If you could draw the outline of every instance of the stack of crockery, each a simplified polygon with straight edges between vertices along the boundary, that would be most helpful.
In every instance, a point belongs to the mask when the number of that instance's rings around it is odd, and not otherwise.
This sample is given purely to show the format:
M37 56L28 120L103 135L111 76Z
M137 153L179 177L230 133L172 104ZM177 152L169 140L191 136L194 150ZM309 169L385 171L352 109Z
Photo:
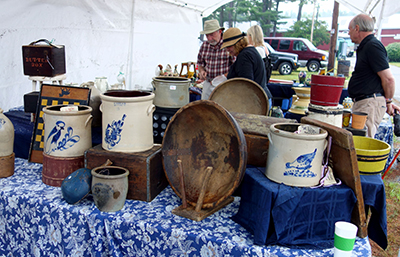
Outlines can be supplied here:
M308 106L307 116L311 118L325 122L341 128L342 127L343 111L343 106L339 104L341 94L344 86L345 79L346 78L342 77L319 75L312 75L311 80L311 91L310 102Z
M110 212L122 209L126 199L132 199L146 201L150 201L162 191L167 184L162 168L161 155L161 145L154 145L153 136L152 116L155 109L153 102L155 94L151 92L132 90L112 90L99 95L102 101L100 108L102 115L102 144L91 148L85 152L86 168L91 169L92 181L91 189L96 206L102 211ZM104 165L109 159L113 165Z
M92 120L92 107L83 105L56 105L43 108L44 131L43 162L42 181L47 185L60 187L64 179L77 169L84 167L84 152L92 146L91 126Z
M189 90L191 80L189 78L181 77L167 77L159 76L153 78L152 84L153 88L153 91L155 95L154 100L154 104L156 107L153 117L153 135L155 143L162 143L166 127L172 117L180 108L189 103L190 99L190 95Z

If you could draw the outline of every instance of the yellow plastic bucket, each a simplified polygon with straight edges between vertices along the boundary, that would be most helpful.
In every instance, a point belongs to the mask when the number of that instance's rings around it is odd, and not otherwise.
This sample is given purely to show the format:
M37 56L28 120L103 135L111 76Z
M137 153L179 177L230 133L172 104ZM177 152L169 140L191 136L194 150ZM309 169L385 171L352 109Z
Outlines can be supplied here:
M385 165L387 161L391 148L391 146L385 142L379 140L361 136L353 136L354 145L356 150L359 170L360 174L368 174L366 175L378 174L384 171Z

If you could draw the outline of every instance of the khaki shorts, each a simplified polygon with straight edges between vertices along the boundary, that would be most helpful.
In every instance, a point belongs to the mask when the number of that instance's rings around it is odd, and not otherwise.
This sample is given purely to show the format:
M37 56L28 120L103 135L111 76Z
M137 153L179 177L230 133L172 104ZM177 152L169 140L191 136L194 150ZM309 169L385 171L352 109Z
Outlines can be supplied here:
M375 138L374 137L386 111L386 99L382 96L377 97L373 97L365 99L355 102L352 108L352 112L363 112L369 114L366 122L367 130L367 136L371 138Z

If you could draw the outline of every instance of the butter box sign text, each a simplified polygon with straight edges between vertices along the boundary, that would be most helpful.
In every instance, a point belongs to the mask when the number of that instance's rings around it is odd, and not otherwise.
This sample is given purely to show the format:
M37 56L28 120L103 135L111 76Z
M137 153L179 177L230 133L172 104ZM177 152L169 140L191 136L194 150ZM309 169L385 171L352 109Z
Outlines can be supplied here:
M46 61L46 58L42 58L30 57L32 58L27 57L26 59L25 57L25 62L28 63L30 63L31 67L43 67L43 63L47 62Z

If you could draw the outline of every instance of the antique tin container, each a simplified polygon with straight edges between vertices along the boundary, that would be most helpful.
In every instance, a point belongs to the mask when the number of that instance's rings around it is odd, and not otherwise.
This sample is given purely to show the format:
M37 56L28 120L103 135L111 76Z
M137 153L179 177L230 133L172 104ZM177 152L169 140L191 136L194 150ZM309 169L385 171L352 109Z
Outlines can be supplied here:
M51 43L45 39L41 39L26 45L22 46L24 75L32 76L36 76L53 77L57 75L64 74L66 73L65 54L65 47L61 45L55 45ZM42 42L46 44L38 44Z
M155 77L152 82L153 90L155 94L154 103L157 107L170 108L179 108L189 103L190 98L189 91L190 83L190 79L186 78L178 77Z

